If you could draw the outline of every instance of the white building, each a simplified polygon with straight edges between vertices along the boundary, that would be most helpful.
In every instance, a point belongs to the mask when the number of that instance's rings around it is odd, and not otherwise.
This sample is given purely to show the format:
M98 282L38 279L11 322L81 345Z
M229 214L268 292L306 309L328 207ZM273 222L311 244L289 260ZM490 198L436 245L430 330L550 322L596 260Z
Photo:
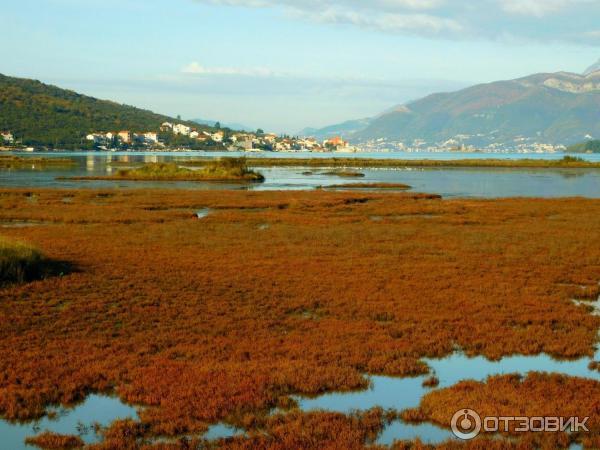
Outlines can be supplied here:
M219 142L217 143L223 142L224 137L224 133L220 132L217 132L211 135L211 139L215 142Z
M249 138L246 137L242 138L238 138L237 142L234 143L234 145L237 149L246 151L254 149L253 148L253 142L252 138Z
M173 131L174 134L178 135L182 135L189 136L191 132L191 128L185 125L181 124L177 124L172 127Z
M10 132L2 132L0 135L5 142L12 143L14 142L14 137L12 133Z
M124 131L120 131L118 134L119 139L124 143L128 144L132 142L133 140L133 134L131 131L125 130Z
M93 134L89 134L86 136L86 140L93 142L95 144L103 144L105 143L107 138L103 135L102 134L92 133Z
M193 139L197 139L199 137L199 133L196 131L192 131L189 135L189 137Z
M287 142L277 142L275 145L275 151L287 151L291 150L291 145Z
M164 122L161 126L161 130L165 131L169 130L173 130L174 125L172 123L168 122Z
M147 132L143 135L146 143L149 143L154 144L158 143L158 133L154 132Z

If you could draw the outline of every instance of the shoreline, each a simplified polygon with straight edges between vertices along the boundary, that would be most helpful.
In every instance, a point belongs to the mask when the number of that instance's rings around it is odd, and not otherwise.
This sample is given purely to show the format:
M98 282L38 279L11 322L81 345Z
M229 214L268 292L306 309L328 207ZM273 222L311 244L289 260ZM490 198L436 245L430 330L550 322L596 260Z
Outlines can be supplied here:
M600 169L600 162L590 162L583 160L570 161L560 160L543 160L525 159L513 160L491 159L430 160L407 160L359 158L247 158L248 165L254 167L341 167L364 168L400 168L404 167L431 168L466 168L470 167L477 168L541 168L575 168ZM187 165L195 165L196 161L188 161ZM198 162L199 166L206 162Z
M515 168L554 169L600 169L600 162L594 162L568 156L559 160L549 160L525 158L521 159L500 159L496 158L484 159L463 159L447 160L425 159L406 159L352 158L341 158L337 157L325 158L308 157L304 158L294 158L286 157L282 158L247 156L230 156L206 157L200 155L176 162L181 166L196 167L204 167L219 159L238 158L244 159L249 167L258 168L282 167L319 168L351 168L356 169L383 168ZM111 161L110 165L117 166L139 167L144 163ZM568 160L564 158L573 158Z
M19 156L9 155L0 155L0 168L4 169L19 168L30 168L32 165L58 167L70 167L76 165L76 163L73 159L67 158L48 158L35 156L30 158L24 158Z
M220 183L235 183L246 184L261 183L265 181L257 178L231 178L223 177L213 178L191 177L173 177L169 176L161 177L143 177L135 176L131 177L115 176L83 176L65 177L55 177L55 179L59 181L133 181L137 182L146 181L182 182L197 182Z

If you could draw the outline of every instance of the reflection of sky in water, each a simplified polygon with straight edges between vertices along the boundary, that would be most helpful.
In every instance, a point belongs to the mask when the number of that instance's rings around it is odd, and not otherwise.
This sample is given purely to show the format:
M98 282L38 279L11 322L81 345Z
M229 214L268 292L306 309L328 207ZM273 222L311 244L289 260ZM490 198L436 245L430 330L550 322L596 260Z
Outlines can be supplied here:
M384 445L390 445L397 440L412 440L419 439L426 444L437 444L445 441L449 439L454 439L454 435L450 431L429 423L417 424L407 424L400 421L396 421L386 427L377 440L377 444Z
M72 409L57 409L57 417L52 420L47 418L25 424L15 424L0 420L0 449L13 450L27 450L37 448L24 443L26 437L30 437L46 431L69 435L78 435L87 443L94 443L99 441L99 437L94 433L93 424L98 422L105 427L118 419L125 419L129 418L139 420L138 414L134 408L123 403L118 398L95 395L91 395L83 403ZM236 436L244 432L223 424L211 425L204 437L211 440Z
M508 357L498 361L490 361L482 357L469 358L461 354L454 354L444 359L424 359L440 380L439 388L449 387L465 379L484 381L488 376L512 373L525 374L530 371L551 372L593 379L600 381L600 373L589 370L588 365L591 359L587 358L573 361L557 361L546 355ZM408 378L397 378L381 376L371 376L371 388L363 391L344 393L332 393L313 398L296 397L302 410L322 410L348 413L358 410L366 410L376 407L399 410L417 407L423 395L432 389L421 386L427 376ZM55 420L43 419L36 423L22 424L11 424L0 420L0 434L2 444L13 450L21 450L29 448L24 443L25 438L47 430L65 434L78 434L78 424L89 426L96 422L106 425L119 418L138 418L135 409L122 403L116 398L93 395L75 409L63 411ZM450 431L431 424L406 424L400 421L396 421L385 428L377 440L378 444L389 445L395 440L409 440L420 438L423 442L433 444L442 442L453 437ZM238 435L244 432L223 424L217 424L210 427L204 437L210 440ZM81 437L87 442L94 442L98 437L91 431ZM594 358L600 360L600 351ZM575 446L571 449L580 449Z
M232 437L243 434L243 430L239 430L235 428L225 425L221 424L217 424L209 427L208 431L203 435L204 438L210 440L214 440L222 438L227 438Z
M546 355L532 356L518 356L508 357L498 361L490 361L483 357L469 358L461 354L454 354L444 359L424 359L441 382L438 388L445 388L467 379L483 381L489 376L516 373L526 374L533 371L558 373L570 376L589 378L600 381L600 372L590 370L588 366L592 359L587 358L571 361L557 361ZM390 408L400 410L417 407L423 394L430 390L422 387L422 382L428 377L402 378L371 376L371 389L363 391L347 393L333 393L313 398L300 398L299 404L302 409L309 410L319 409L342 412L349 412L355 410L365 410L378 406L386 409ZM595 357L600 359L600 352Z
M587 358L571 361L557 361L546 355L532 356L516 356L504 358L500 361L490 361L483 357L469 358L460 354L454 354L444 359L424 359L440 380L439 388L446 388L466 379L484 381L488 376L516 373L525 374L532 371L557 373L572 376L592 379L600 381L600 372L589 370L588 366L592 359ZM348 413L357 410L366 410L377 407L388 409L402 410L418 407L421 397L431 390L423 387L422 383L427 377L423 376L414 378L398 378L375 376L371 378L371 388L365 391L346 393L333 393L314 398L298 398L302 410L322 410ZM439 443L452 437L451 432L431 424L414 425L396 421L384 429L377 442L388 446L395 440L409 440L418 437L426 443ZM600 351L595 356L596 360L600 359Z
M13 450L32 449L37 447L26 446L24 442L25 438L37 435L41 432L48 431L63 434L79 434L78 429L79 424L89 427L89 432L82 434L82 439L88 443L97 442L98 438L91 427L95 422L105 426L116 420L129 418L138 419L137 411L132 407L125 405L117 398L95 395L91 395L81 404L73 409L63 411L59 410L56 419L52 420L44 418L37 422L24 424L10 424L5 421L0 420L0 448Z
M521 196L552 197L583 196L600 198L600 170L582 169L514 169L472 168L426 169L414 168L392 169L357 169L366 174L364 178L351 179L341 178L324 174L327 170L295 167L287 168L258 168L266 177L266 183L248 185L193 182L154 182L58 181L54 178L61 176L108 175L129 164L135 164L176 160L184 164L186 159L215 156L236 156L236 153L102 153L70 153L34 154L34 156L71 157L77 161L77 167L39 171L33 170L0 171L0 187L26 187L101 188L109 187L215 189L223 188L265 190L307 189L334 184L378 182L403 183L413 186L415 191L437 193L450 197L500 197ZM450 153L419 154L415 153L382 153L353 155L296 153L292 154L269 154L252 154L251 157L298 157L302 158L355 157L414 159L440 159L489 158L512 159L517 158L560 159L563 155L513 154L472 154ZM587 159L600 161L600 155L582 155ZM307 169L314 175L302 175Z

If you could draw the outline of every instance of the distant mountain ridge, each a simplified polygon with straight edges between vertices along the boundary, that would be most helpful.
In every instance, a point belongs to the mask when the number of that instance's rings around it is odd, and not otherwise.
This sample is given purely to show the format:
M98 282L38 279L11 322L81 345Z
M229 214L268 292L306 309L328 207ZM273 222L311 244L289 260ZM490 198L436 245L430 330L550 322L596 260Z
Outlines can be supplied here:
M375 118L366 120L363 128L339 134L355 143L362 143L382 138L389 141L402 142L409 146L416 141L422 141L427 145L441 145L449 142L453 145L472 145L484 147L512 147L517 142L537 142L555 145L570 145L592 137L600 137L600 72L592 66L589 73L582 75L565 72L537 74L517 79L477 85L455 92L434 94L398 107ZM327 129L340 129L334 125Z
M192 122L180 120L146 110L105 100L101 100L34 80L5 76L0 73L0 131L10 131L25 145L67 149L80 148L88 133L126 130L137 132L158 130L161 124L166 121L181 123L199 128L210 129L210 127L200 127Z
M342 123L318 129L316 128L306 128L296 133L301 136L309 136L314 137L320 140L324 140L328 138L340 135L347 135L361 130L368 126L373 119L367 118L363 119L351 120Z
M596 72L600 71L600 60L597 61L599 62L597 62L588 68L584 73L584 75L588 75L593 73Z

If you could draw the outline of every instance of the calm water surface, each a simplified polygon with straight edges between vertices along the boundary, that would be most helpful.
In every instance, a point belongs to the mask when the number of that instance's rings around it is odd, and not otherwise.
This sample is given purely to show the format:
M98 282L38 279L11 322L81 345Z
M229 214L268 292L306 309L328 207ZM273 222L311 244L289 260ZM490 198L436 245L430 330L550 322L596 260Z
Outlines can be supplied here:
M0 449L15 450L36 449L37 447L25 445L25 438L33 436L45 431L49 431L62 434L79 435L87 443L99 442L99 437L94 433L93 424L98 423L104 427L118 419L138 419L137 413L134 408L124 404L117 398L97 395L91 395L83 403L72 409L54 408L49 408L49 411L56 412L56 419L44 418L38 421L21 424L11 423L0 420Z
M530 372L543 372L590 379L600 381L600 372L588 369L591 361L600 361L600 347L593 358L585 358L569 361L559 361L545 354L534 356L513 356L504 358L499 361L491 361L483 357L470 358L458 352L442 359L422 359L441 382L435 389L447 388L465 380L485 381L489 376L512 374L525 375ZM430 375L410 378L399 378L380 376L370 376L371 386L368 390L349 393L332 393L313 398L297 397L300 408L307 411L314 410L321 410L347 413L358 410L366 410L378 407L400 411L418 407L422 397L433 389L421 385ZM450 431L428 423L416 425L408 424L398 420L386 427L376 442L383 445L390 445L396 440L409 440L418 437L425 443L438 444L448 439L455 439ZM594 307L596 313L600 312L600 298L595 302L586 302Z
M543 197L566 197L579 196L600 198L600 170L590 169L516 169L494 168L437 168L360 169L365 178L348 180L324 174L328 169L278 168L258 168L266 177L266 183L248 185L193 182L137 182L115 181L58 181L55 177L94 176L111 175L124 165L151 162L175 161L184 164L186 160L201 157L240 156L240 153L207 153L203 152L169 153L132 152L128 153L108 152L55 152L50 153L20 153L21 156L69 157L76 161L76 167L40 171L34 167L17 170L0 170L0 187L77 188L154 188L217 189L288 190L300 190L351 182L378 182L401 183L412 185L414 191L436 193L449 197L477 197L490 198L520 196ZM516 159L525 157L532 159L561 159L564 154L494 154L460 153L365 153L361 154L334 154L338 158L349 157L408 159L437 159L441 160L473 158L483 159L487 158ZM331 154L290 153L286 154L258 153L251 157L300 158L329 158ZM600 161L600 155L582 155L590 161ZM302 175L309 169L313 175Z

